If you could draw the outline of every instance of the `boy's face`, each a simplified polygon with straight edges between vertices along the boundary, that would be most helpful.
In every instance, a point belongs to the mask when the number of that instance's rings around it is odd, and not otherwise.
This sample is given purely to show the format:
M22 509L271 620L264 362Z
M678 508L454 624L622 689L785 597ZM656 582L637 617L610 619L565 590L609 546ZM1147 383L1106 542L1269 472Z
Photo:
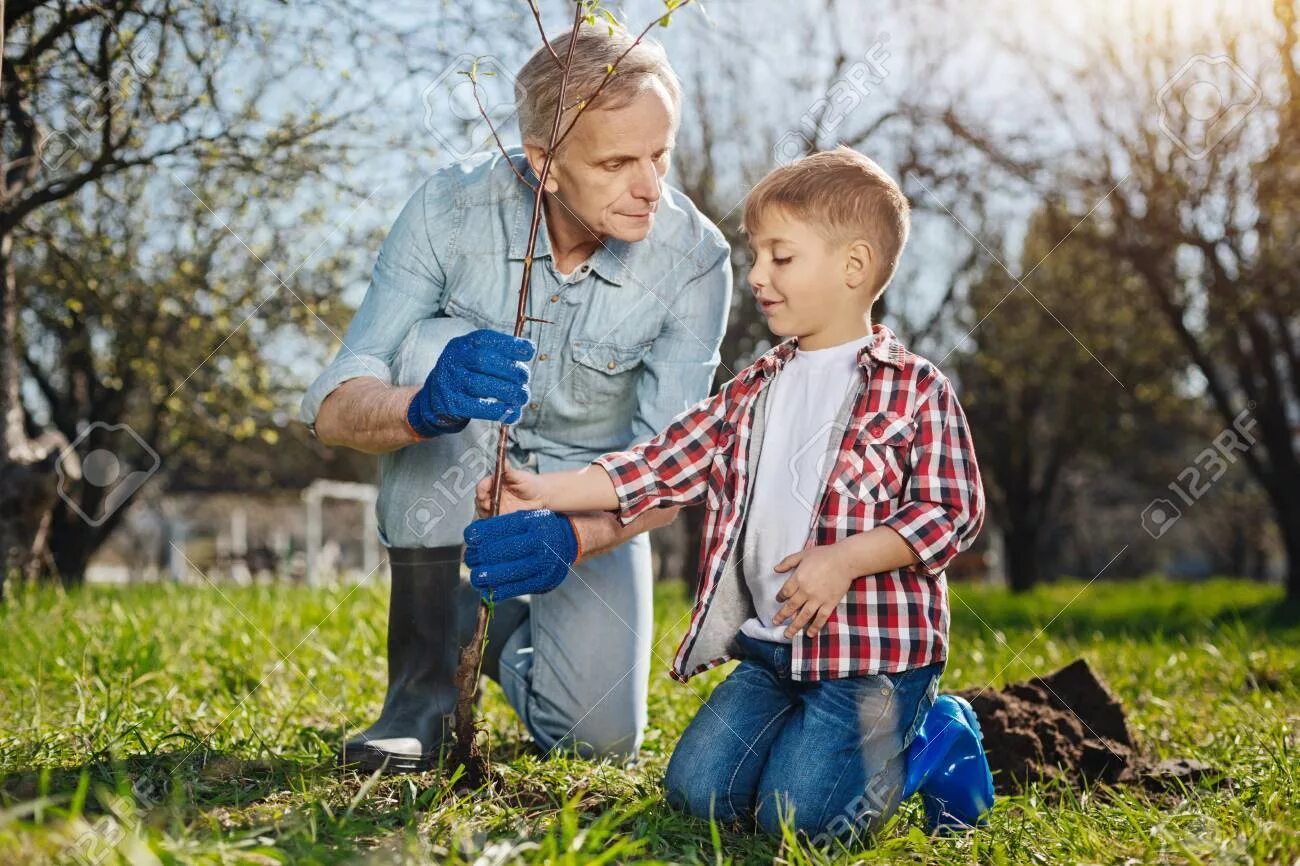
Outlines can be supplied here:
M869 247L863 242L836 243L828 240L813 225L792 217L777 207L763 214L761 223L750 230L749 245L755 259L747 277L771 332L778 337L799 337L801 348L816 349L836 345L862 335L869 322L872 271Z

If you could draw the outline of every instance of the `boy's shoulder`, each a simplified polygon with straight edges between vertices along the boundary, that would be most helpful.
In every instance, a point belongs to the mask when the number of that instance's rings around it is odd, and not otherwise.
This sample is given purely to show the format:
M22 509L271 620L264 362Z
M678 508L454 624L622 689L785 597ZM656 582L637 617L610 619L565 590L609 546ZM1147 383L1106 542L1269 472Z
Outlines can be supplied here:
M872 366L888 368L897 388L927 394L934 390L950 386L949 380L935 362L910 350L887 326L876 324L873 328L873 339L858 353L865 369ZM768 350L737 374L733 382L744 387L752 387L757 380L775 375L795 353L798 343L797 338L790 338ZM874 365L868 364L868 356L878 363Z
M863 355L862 375L869 376L872 387L879 387L883 392L876 402L896 400L895 404L911 415L923 406L937 401L941 404L956 399L956 389L936 363L925 357L912 352L891 333L880 335L861 351L870 354L876 363L871 365ZM791 338L769 349L720 387L717 394L711 400L717 401L710 411L718 413L736 423L738 418L735 414L751 403L765 380L775 376L795 352L797 341Z

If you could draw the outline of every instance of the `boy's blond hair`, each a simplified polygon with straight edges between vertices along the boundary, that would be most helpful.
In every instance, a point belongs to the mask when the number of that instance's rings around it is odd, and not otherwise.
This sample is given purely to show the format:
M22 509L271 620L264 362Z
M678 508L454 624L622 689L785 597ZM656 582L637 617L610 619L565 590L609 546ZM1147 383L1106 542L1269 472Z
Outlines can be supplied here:
M746 198L741 229L749 232L760 223L763 215L774 207L794 218L814 224L829 242L840 243L862 238L867 241L878 258L881 276L872 296L873 301L882 292L894 275L909 232L909 204L896 182L874 161L852 149L841 145L835 149L812 154L773 170L756 185Z

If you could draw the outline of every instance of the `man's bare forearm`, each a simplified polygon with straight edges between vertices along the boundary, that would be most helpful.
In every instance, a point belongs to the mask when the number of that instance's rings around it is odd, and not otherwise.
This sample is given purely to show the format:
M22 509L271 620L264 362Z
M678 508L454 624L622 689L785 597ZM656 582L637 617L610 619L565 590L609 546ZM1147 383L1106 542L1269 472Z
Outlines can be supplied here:
M584 559L609 551L641 533L671 524L681 510L681 506L650 509L625 527L612 512L588 512L571 515L581 541Z
M377 454L387 453L421 440L407 423L407 408L420 386L390 386L376 378L360 377L343 383L325 398L318 413L315 428L318 439L328 445L342 446L366 453Z

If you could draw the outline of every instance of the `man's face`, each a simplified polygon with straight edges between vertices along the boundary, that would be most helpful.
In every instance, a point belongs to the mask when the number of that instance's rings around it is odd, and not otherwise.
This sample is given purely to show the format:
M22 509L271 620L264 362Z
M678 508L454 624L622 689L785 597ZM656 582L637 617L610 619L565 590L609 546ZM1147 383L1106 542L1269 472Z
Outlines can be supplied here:
M677 119L667 92L656 82L625 106L616 109L586 111L562 146L550 172L559 189L554 193L565 215L580 222L598 237L610 237L629 242L641 241L650 233L661 196L663 178L669 169L670 154L675 138Z
M750 232L749 245L754 257L748 280L770 330L779 337L818 335L843 323L844 317L860 317L862 312L853 295L845 286L846 257L841 245L831 243L806 222L791 218L779 208L771 208Z

